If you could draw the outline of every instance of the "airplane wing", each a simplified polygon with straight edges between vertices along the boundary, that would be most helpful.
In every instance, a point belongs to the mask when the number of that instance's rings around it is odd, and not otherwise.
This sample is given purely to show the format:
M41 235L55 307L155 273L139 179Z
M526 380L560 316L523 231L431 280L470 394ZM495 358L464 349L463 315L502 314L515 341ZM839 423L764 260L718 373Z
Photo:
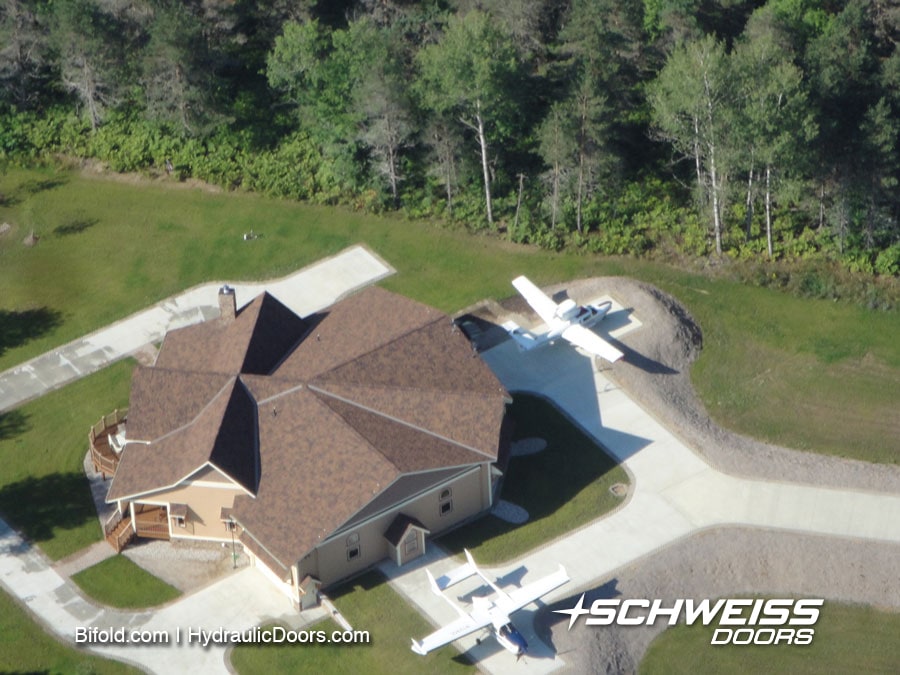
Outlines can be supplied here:
M555 318L557 304L528 279L524 276L519 276L511 282L517 290L540 317L548 324Z
M420 655L424 655L447 644L486 627L491 624L491 616L486 615L477 619L470 615L464 616L441 628L427 636L420 641L412 640L412 651Z
M561 334L563 338L589 352L605 359L610 362L614 362L623 357L623 353L604 340L587 328L581 325L575 324L566 328Z
M561 564L556 572L523 587L515 590L508 594L508 600L499 602L498 605L509 614L540 598L570 580L564 568Z

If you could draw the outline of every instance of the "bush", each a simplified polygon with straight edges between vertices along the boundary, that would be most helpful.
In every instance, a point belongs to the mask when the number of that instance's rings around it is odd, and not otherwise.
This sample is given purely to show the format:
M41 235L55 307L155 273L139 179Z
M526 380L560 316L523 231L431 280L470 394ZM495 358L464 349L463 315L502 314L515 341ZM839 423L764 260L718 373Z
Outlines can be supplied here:
M875 261L875 270L879 275L886 276L897 276L900 271L900 243L897 243L882 251L878 255Z

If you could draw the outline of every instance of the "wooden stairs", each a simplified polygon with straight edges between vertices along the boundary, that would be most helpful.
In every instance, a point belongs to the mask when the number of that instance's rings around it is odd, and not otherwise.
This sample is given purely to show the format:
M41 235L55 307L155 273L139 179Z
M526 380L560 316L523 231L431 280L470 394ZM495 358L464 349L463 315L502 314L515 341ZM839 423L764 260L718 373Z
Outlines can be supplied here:
M106 540L118 554L135 538L135 532L130 518L126 519L122 518L121 514L115 514L119 517L112 520L107 524L105 536Z

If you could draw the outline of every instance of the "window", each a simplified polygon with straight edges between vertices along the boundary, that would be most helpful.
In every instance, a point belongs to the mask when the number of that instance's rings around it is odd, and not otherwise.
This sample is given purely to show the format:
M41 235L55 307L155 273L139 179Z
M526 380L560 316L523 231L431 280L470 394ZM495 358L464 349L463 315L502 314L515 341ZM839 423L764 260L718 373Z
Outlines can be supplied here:
M452 494L452 489L448 487L441 490L439 494L439 498L440 506L439 511L441 516L445 516L453 511Z
M185 528L186 526L185 516L174 516L174 521L175 525L181 528Z
M416 531L411 531L407 537L404 543L404 551L407 555L412 553L416 551L418 547L418 536Z
M229 521L225 521L225 525L226 531L230 532L234 532L236 529L236 525L235 521L231 520L227 520Z
M359 545L347 549L347 560L351 562L360 558L361 554Z

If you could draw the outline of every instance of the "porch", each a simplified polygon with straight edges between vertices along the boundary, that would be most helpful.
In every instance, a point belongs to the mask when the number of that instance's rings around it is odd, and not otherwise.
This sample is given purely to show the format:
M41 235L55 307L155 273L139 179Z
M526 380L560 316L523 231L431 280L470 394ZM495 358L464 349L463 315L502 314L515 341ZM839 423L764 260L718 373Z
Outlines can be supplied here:
M156 506L145 504L134 504L134 523L135 533L137 537L169 540L170 536L168 512L166 506Z

